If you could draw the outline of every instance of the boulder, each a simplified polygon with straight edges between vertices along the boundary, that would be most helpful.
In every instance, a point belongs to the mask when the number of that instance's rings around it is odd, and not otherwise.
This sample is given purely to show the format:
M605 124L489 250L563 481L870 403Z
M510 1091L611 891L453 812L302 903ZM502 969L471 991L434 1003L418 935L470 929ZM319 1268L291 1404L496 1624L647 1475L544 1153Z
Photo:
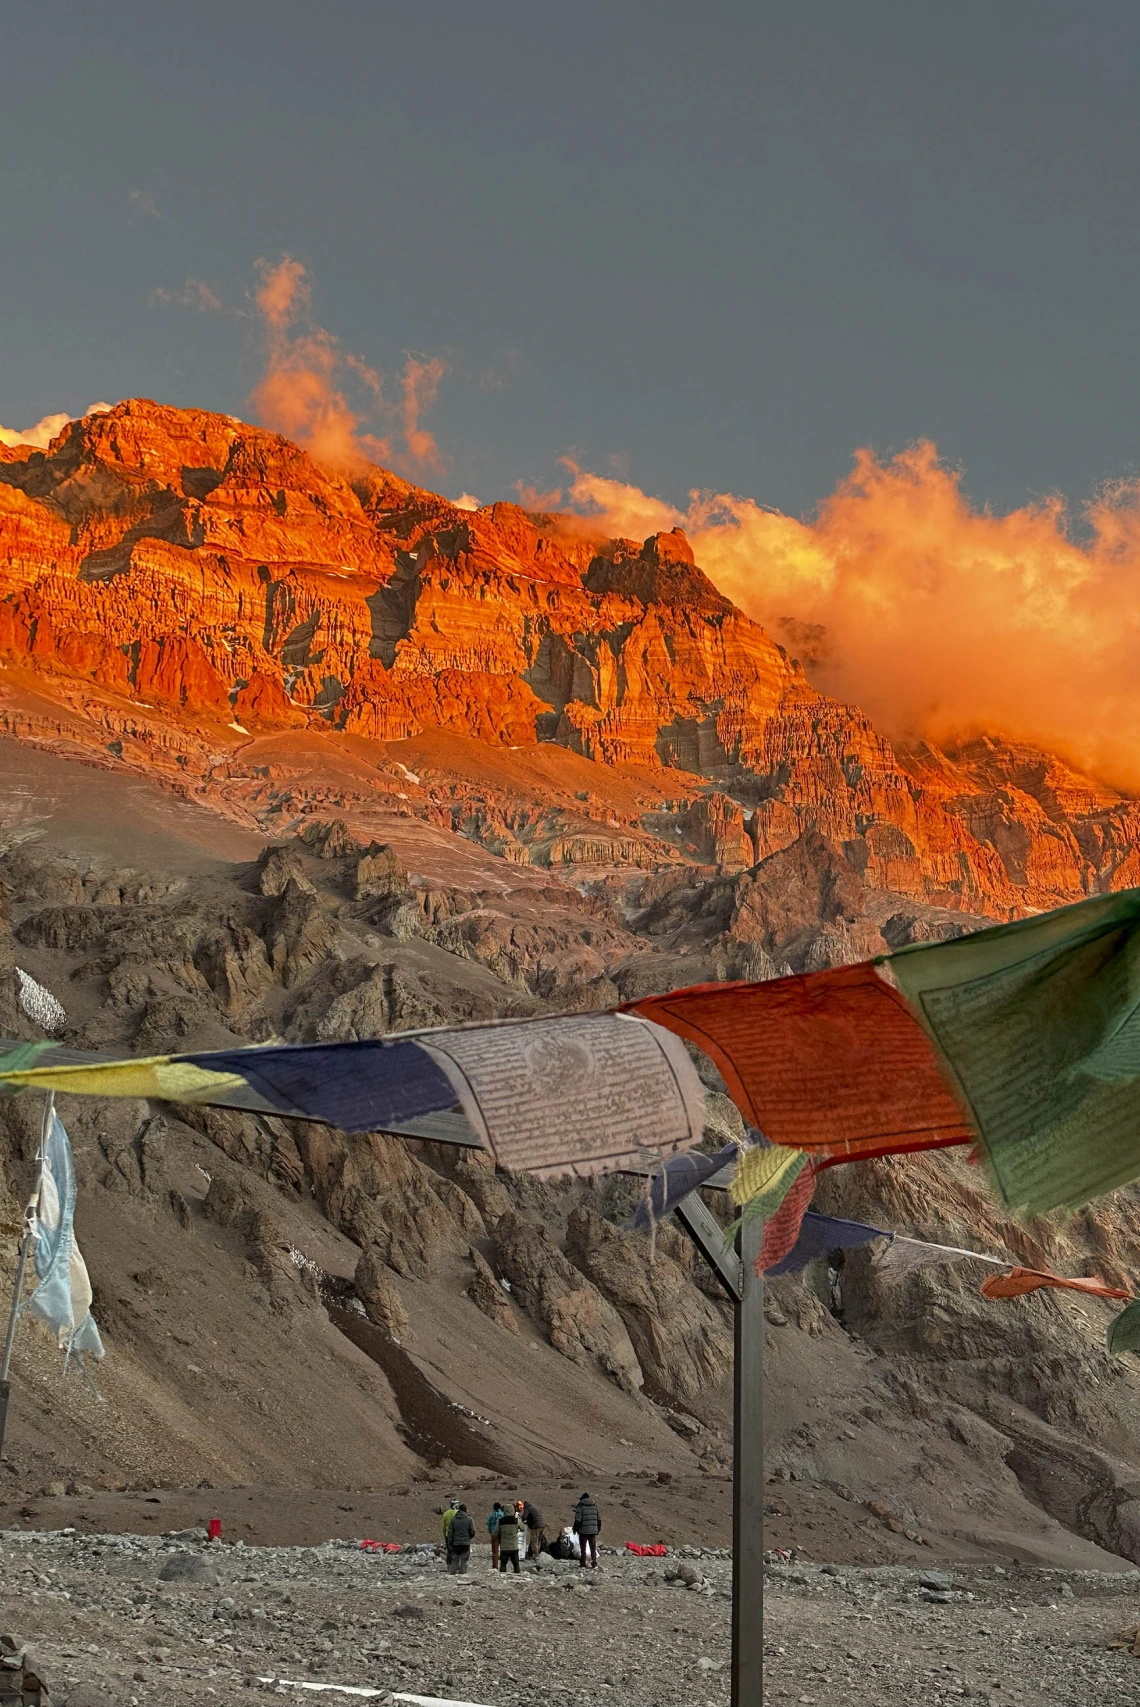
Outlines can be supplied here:
M211 1560L195 1552L185 1551L172 1554L164 1563L159 1572L159 1581L191 1586L218 1586L221 1580L217 1567Z

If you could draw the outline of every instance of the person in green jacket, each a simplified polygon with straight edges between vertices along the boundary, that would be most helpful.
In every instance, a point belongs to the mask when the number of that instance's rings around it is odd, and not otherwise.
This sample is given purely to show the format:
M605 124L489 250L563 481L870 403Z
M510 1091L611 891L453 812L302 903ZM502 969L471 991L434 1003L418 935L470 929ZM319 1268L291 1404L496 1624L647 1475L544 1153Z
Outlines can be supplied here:
M585 1568L587 1561L587 1548L590 1555L590 1568L597 1568L597 1537L601 1531L601 1520L599 1510L588 1494L584 1492L580 1497L574 1513L573 1528L579 1539L580 1551L580 1567Z
M500 1547L500 1571L505 1574L509 1563L517 1575L520 1571L519 1558L519 1525L517 1513L512 1507L503 1512L498 1528Z
M487 1527L491 1542L492 1562L492 1569L498 1569L500 1561L500 1542L499 1529L504 1509L501 1502L496 1501L487 1519Z
M453 1495L449 1499L442 1515L442 1530L447 1556L448 1569L451 1565L451 1549L448 1537L451 1523L459 1508L458 1497Z

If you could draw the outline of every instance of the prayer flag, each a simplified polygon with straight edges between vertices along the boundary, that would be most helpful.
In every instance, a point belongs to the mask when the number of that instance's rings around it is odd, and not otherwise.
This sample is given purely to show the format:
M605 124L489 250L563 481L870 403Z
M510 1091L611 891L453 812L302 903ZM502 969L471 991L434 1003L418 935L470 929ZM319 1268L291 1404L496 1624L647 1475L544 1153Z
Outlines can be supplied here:
M800 1271L810 1260L829 1255L833 1250L855 1248L878 1239L891 1239L892 1235L877 1227L819 1214L809 1209L805 1212L795 1244L785 1256L766 1267L765 1272L771 1277Z
M733 1201L744 1210L742 1218L758 1215L768 1218L775 1213L800 1174L809 1163L805 1152L782 1146L758 1145L743 1150L729 1188Z
M699 1143L704 1127L704 1091L684 1045L667 1030L631 1014L587 1013L505 1024L435 1031L419 1035L419 1044L447 1075L474 1130L500 1166L549 1178L569 1174L584 1176L637 1163L650 1153L667 1155Z
M1019 1297L1043 1288L1066 1289L1109 1299L1131 1299L1131 1291L1111 1287L1099 1278L1069 1278L1015 1266L1005 1274L987 1277L980 1287L981 1294L991 1299Z
M968 1142L976 1136L945 1078L936 1049L900 995L868 963L755 984L733 983L702 985L629 1004L637 1012L693 1042L716 1062L740 1111L774 1143L808 1151L816 1165Z
M815 1171L809 1159L798 1173L779 1206L765 1223L760 1251L755 1262L755 1272L760 1276L788 1256L797 1243L802 1223L815 1189Z
M1120 1355L1127 1351L1140 1351L1140 1299L1135 1299L1109 1324L1107 1332L1107 1350L1112 1355Z
M946 942L912 945L888 957L889 968L941 1052L979 1134L1003 1200L1016 1211L1034 1214L1078 1206L1140 1176L1140 890L1132 889Z
M237 1074L283 1113L323 1120L348 1132L379 1131L421 1115L453 1109L458 1097L447 1075L415 1041L377 1039L330 1044L284 1045L198 1054L183 1058L198 1068L221 1074Z
M664 1218L687 1196L710 1178L736 1160L740 1149L738 1142L734 1141L714 1155L693 1151L684 1152L671 1158L649 1183L647 1191L627 1226L627 1230L650 1226L651 1220Z
M67 1354L87 1352L100 1359L104 1354L101 1338L90 1312L92 1289L86 1266L75 1240L73 1223L77 1192L74 1164L69 1141L61 1120L53 1109L44 1146L43 1170L34 1223L34 1266L40 1283L27 1302L26 1309L53 1328Z

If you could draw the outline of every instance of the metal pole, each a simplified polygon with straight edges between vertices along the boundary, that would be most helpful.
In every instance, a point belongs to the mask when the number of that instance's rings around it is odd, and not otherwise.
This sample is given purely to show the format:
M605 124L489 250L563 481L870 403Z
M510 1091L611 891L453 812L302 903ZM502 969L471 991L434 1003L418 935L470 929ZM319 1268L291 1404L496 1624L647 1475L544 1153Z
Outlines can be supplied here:
M764 1491L765 1487L763 1424L764 1280L754 1270L763 1234L763 1219L757 1215L745 1221L740 1231L741 1297L735 1311L733 1528L733 1581L731 1707L763 1707Z
M45 1101L34 1186L25 1210L24 1231L20 1244L12 1297L3 1351L0 1355L0 1458L2 1458L10 1391L10 1369L28 1259L34 1244L34 1221L42 1186L47 1139L54 1111L54 1092L49 1092Z

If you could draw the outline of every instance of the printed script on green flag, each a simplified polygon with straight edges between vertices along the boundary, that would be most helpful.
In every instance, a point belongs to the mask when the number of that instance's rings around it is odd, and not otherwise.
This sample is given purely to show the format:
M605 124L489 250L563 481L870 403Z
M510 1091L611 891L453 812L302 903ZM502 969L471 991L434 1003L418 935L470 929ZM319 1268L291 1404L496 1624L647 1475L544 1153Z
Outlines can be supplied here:
M912 945L884 959L941 1052L987 1152L999 1190L1009 1207L1030 1214L1077 1207L1140 1176L1140 890L1132 889L944 943Z

